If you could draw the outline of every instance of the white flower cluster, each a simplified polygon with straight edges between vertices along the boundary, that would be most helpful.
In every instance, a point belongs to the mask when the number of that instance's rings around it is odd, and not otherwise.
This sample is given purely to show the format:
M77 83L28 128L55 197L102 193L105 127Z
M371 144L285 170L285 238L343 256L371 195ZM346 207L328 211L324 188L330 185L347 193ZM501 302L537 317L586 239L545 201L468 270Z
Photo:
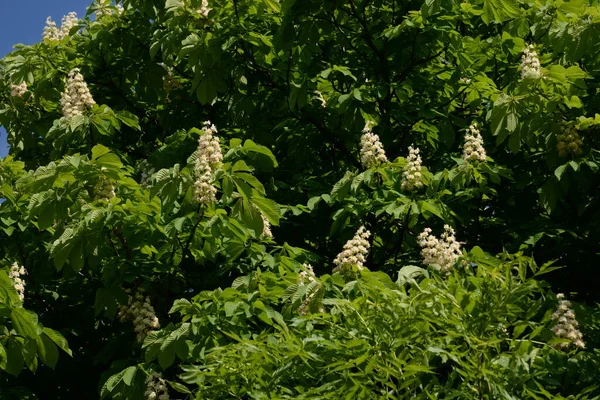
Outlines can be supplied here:
M196 158L195 171L196 178L194 199L201 204L207 205L216 203L216 189L212 183L212 175L214 171L222 161L222 154L218 138L212 135L217 133L216 127L209 122L211 121L206 121L203 128L203 132L198 141L197 160Z
M333 262L336 266L332 272L336 272L345 268L355 265L357 266L359 270L363 268L369 251L370 246L368 239L371 234L363 225L357 231L352 239L347 241L343 248L343 251L337 255Z
M470 84L472 80L469 78L463 77L459 79L459 81L461 84L465 84L466 85Z
M209 13L212 9L208 7L208 0L202 0L202 3L200 8L196 9L196 12L202 16L206 18L207 18Z
M315 281L315 275L313 269L313 267L309 264L303 264L302 266L302 270L298 275L298 283L302 285L303 284L305 284L310 283Z
M480 161L484 162L486 159L486 152L483 146L483 139L480 132L477 128L476 124L474 123L469 126L465 135L465 144L463 150L463 159L465 162L476 161Z
M360 151L362 164L366 169L377 166L388 161L382 144L377 134L373 134L371 130L371 124L367 122L363 130L363 133L360 140L361 147Z
M146 390L144 394L147 400L169 400L168 390L166 385L166 381L163 379L161 374L154 372L148 376L145 382L146 384Z
M538 79L540 76L540 62L537 53L534 48L533 44L528 44L523 51L521 66L521 79L525 79L529 78Z
M19 266L17 263L13 263L11 267L9 272L9 276L13 281L13 285L15 289L18 293L19 297L22 302L24 301L25 283L21 276L26 274L27 272L23 266Z
M116 196L114 183L110 179L103 175L101 175L98 182L94 188L94 195L96 199L108 201Z
M582 333L577 329L578 323L575 317L575 314L571 307L570 301L564 299L564 294L560 293L555 296L559 302L558 308L552 315L552 319L557 321L557 324L552 329L555 335L561 338L570 340L570 342L564 342L557 344L561 348L566 349L573 345L580 348L585 348L585 344L582 338Z
M123 13L124 9L121 4L117 4L113 7L110 0L98 0L96 7L96 18L98 19L105 16L112 15L117 14L115 15L120 15Z
M78 20L77 15L75 12L70 12L70 13L64 16L63 17L61 21L61 33L63 37L67 37L71 30L71 29L75 27L79 22L79 18Z
M75 68L68 74L68 82L60 100L64 116L68 118L83 114L84 110L91 107L96 104L80 71L79 68Z
M263 223L263 230L262 235L265 237L273 239L273 235L270 228L270 223L266 216L261 212L261 216Z
M150 331L160 329L159 321L151 304L148 296L144 296L142 292L138 291L134 296L129 296L128 305L120 306L118 316L121 322L125 322L128 320L132 320L137 339L138 342L142 342Z
M409 146L409 154L407 158L407 163L403 170L403 174L401 186L403 190L412 191L423 186L421 171L421 165L422 161L420 155L420 149Z
M43 31L43 39L49 41L58 40L62 39L59 33L60 31L57 27L55 22L53 21L51 17L47 17L46 24Z
M322 93L318 90L316 90L315 93L315 98L320 101L323 108L325 108L327 105L327 101L323 98Z
M14 97L21 97L26 93L28 89L27 84L26 82L23 82L17 85L11 85L11 95Z
M43 39L50 41L57 40L61 40L69 35L71 29L77 25L79 21L75 12L72 12L62 17L61 26L59 29L56 24L51 17L47 17L46 24L43 33Z
M444 233L442 234L440 239L431 234L431 229L427 228L419 235L418 242L422 249L421 254L423 258L423 263L429 265L436 264L440 266L442 271L447 272L452 268L461 255L460 244L456 241L454 229L448 225L444 225Z

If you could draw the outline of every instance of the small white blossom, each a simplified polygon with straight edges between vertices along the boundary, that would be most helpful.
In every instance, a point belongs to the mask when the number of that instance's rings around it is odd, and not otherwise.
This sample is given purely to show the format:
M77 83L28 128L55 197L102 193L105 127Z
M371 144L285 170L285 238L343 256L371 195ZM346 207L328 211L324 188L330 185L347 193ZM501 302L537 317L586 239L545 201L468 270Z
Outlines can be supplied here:
M216 203L216 189L212 183L212 174L222 161L222 155L218 137L212 136L217 133L216 127L207 120L203 128L203 132L198 141L197 157L195 167L195 173L196 177L194 198L199 204L207 205Z
M114 7L111 3L111 0L99 0L96 2L95 9L96 19L99 19L105 16L114 15L121 15L124 10L123 6L120 4L116 4Z
M313 269L313 267L309 264L303 264L302 266L302 270L298 275L298 283L302 285L303 284L305 284L310 283L315 281L315 275Z
M22 97L28 90L27 83L25 82L21 82L20 84L16 85L11 85L11 95L14 97Z
M316 90L315 93L315 98L320 101L323 108L325 108L327 105L327 101L323 98L322 93L318 90Z
M469 126L465 135L465 144L463 150L463 159L465 162L476 161L486 161L486 152L483 146L483 139L480 132L477 128L475 122Z
M540 69L541 65L536 51L535 50L533 44L528 44L523 51L521 65L521 79L532 78L537 80L540 76Z
M202 3L200 8L196 9L196 11L197 13L205 18L207 18L209 13L212 9L208 7L208 0L202 0Z
M459 79L459 82L466 85L471 83L471 79L464 77Z
M584 349L585 345L582 334L576 327L578 326L574 311L570 308L571 304L568 300L564 300L564 294L560 293L555 296L559 302L557 309L552 315L552 319L557 321L557 323L552 329L553 333L560 338L567 339L571 342L562 342L558 344L558 348L567 349L572 346L578 347Z
M448 272L455 264L461 255L460 244L456 241L454 229L448 225L444 225L444 232L439 239L431 234L431 229L427 228L419 235L418 242L422 249L421 252L424 264L430 265L435 264L439 265L443 272Z
M364 128L360 141L361 147L360 152L362 165L366 168L376 167L377 166L388 161L381 142L378 135L372 133L371 128L371 124L367 123Z
M153 372L152 374L148 376L145 382L146 384L146 390L144 394L147 400L169 400L169 397L167 388L167 384L160 373Z
M21 277L27 273L24 267L20 266L16 263L13 263L9 271L9 276L13 281L13 285L18 294L19 297L22 302L24 301L25 286L25 282Z
M420 149L409 146L409 154L407 158L407 163L403 170L403 174L401 186L403 190L412 191L421 188L423 185L421 172L421 165L422 161L420 155Z
M333 271L334 272L345 269L354 265L356 265L359 270L363 269L370 246L368 239L371 234L363 225L357 231L352 239L347 241L343 248L343 251L337 255L333 262L336 266Z
M129 295L128 304L119 307L119 311L117 315L121 322L132 321L138 342L143 342L148 333L152 331L160 328L159 321L151 304L148 296L144 296L142 292L138 291L134 296Z
M68 75L68 82L60 100L64 117L71 118L78 115L82 115L86 108L90 108L96 104L80 71L78 68L74 68Z

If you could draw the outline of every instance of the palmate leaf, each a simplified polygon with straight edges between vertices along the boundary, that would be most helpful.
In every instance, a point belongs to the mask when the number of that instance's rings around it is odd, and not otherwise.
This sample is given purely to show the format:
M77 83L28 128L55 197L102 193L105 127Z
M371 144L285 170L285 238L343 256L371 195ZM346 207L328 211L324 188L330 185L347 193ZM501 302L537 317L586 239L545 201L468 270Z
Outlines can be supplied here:
M516 0L484 0L483 5L483 13L481 16L482 20L487 24L492 22L497 23L501 23L514 18L521 16L521 11Z
M135 374L136 368L137 367L131 366L110 377L105 383L102 388L100 392L101 398L104 398L112 393L124 380L126 375L130 375ZM131 383L131 379L128 379Z
M266 216L270 223L274 225L279 225L280 213L278 204L274 201L266 198L258 197L254 196L251 201L262 213L262 214Z
M39 337L38 328L38 318L36 314L23 308L13 308L11 312L11 320L14 328L18 334L24 337L36 339Z
M123 0L103 14L97 6L61 39L17 46L1 63L0 124L6 129L10 156L0 161L0 233L4 233L0 279L0 359L2 398L27 399L19 384L46 398L104 398L132 400L148 398L146 376L161 372L172 397L211 398L353 399L358 398L598 398L598 348L597 243L600 236L598 118L592 116L600 103L599 78L600 5L586 1L526 2L513 0L383 2L235 1L231 2ZM193 200L198 127L208 120L217 127L224 158L209 178L217 191L217 203L202 207ZM454 226L461 256L449 271L425 267L419 236L427 227L439 235L445 225ZM555 337L552 317L560 290L571 301L586 347L559 348L570 340ZM361 224L371 232L364 268L330 275L336 253L358 251L345 243ZM66 74L78 67L97 105L82 108L80 116L64 117ZM369 120L390 162L365 171L361 163L361 135ZM410 191L403 184L408 146L420 149L422 188ZM486 162L462 159L469 146L465 131L476 123ZM6 271L14 261L28 269L23 303ZM525 46L532 44L540 61L540 74L522 79ZM126 293L142 292L152 306L122 324L119 317L132 316ZM107 202L93 198L100 175L110 179L118 196ZM155 314L164 328L149 332L141 347L136 340L136 329ZM314 266L315 282L298 283L298 267L308 262ZM274 238L263 238L265 220L278 227ZM24 306L36 312L46 329ZM27 377L13 378L27 368ZM70 361L58 349L73 355Z

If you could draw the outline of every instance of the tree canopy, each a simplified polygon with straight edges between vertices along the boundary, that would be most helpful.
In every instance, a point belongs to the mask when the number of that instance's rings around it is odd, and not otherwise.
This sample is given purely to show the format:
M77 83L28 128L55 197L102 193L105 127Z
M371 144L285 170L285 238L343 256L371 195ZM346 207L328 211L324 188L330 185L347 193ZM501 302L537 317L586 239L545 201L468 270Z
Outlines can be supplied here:
M587 0L406 0L124 0L118 4L97 0L82 19L72 12L59 23L48 20L37 45L19 45L0 62L0 124L7 129L10 154L0 162L0 256L0 398L5 399L294 399L449 398L472 399L600 399L600 296L596 287L600 262L600 138L600 46L600 5Z

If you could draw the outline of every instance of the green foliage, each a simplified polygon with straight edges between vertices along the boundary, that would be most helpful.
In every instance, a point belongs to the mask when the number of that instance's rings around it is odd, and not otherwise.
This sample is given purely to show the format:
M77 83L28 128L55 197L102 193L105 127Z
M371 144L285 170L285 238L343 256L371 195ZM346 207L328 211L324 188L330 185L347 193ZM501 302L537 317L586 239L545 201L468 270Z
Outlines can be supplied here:
M14 286L13 280L9 276L5 270L0 270L0 329L3 335L0 339L0 369L13 376L18 376L25 367L35 373L40 363L54 369L59 357L59 349L72 356L66 340L59 332L43 326L38 320L37 314L24 308L21 300Z
M144 399L148 377L161 372L172 398L581 398L599 398L600 312L597 288L600 231L599 126L597 78L600 73L600 7L586 0L530 2L518 0L335 1L293 0L122 0L123 11L105 1L96 2L64 38L19 46L0 62L0 124L7 129L11 154L0 162L0 256L0 361L2 398L83 398ZM217 193L217 203L202 206L196 200L198 141L208 120L215 124L223 158L209 178ZM447 274L423 261L418 235L428 227L437 235L445 224L454 227L463 252ZM552 332L557 291L572 300L586 348L560 350L561 339ZM68 73L78 67L96 104L71 117L62 115ZM367 259L332 275L333 260L361 225L371 232ZM368 169L361 165L361 132L367 124L381 143L389 161ZM486 161L465 161L465 132L474 122L482 134ZM420 148L422 187L409 192L403 184L410 164L407 147ZM28 270L23 303L7 270L14 262ZM541 69L526 74L523 51L533 44ZM143 330L139 321L156 316L162 327ZM124 318L137 307L147 307L145 318Z

